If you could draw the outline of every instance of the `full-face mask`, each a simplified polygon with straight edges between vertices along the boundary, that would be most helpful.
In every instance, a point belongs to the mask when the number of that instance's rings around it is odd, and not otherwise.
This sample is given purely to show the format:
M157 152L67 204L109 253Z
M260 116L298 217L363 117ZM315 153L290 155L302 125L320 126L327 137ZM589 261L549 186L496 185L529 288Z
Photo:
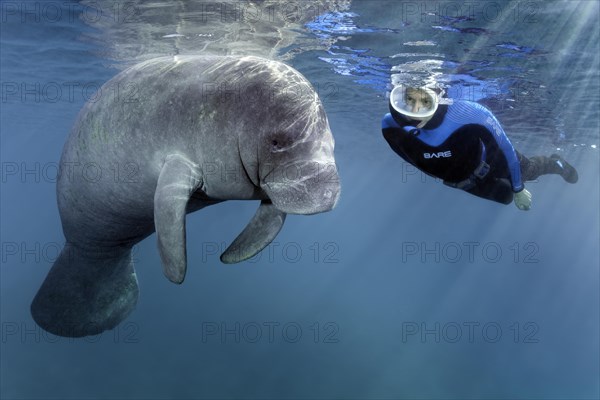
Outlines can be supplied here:
M423 87L419 88L403 86L396 86L392 91L390 95L390 107L407 122L414 122L418 123L431 118L435 113L438 107L439 102L438 95L431 89Z

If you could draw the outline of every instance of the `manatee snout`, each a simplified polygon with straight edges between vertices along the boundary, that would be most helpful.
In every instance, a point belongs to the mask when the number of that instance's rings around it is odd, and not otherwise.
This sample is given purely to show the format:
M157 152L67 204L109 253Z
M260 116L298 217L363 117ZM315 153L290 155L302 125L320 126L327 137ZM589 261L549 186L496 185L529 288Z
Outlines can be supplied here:
M316 162L290 164L274 170L266 179L263 188L275 206L280 210L286 213L307 215L330 211L336 206L340 196L341 186L335 162L326 163Z

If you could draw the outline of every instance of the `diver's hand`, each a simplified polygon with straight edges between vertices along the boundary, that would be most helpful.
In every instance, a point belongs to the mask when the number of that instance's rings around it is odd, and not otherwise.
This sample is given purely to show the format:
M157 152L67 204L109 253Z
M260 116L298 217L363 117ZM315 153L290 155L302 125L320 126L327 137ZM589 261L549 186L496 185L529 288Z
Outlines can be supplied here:
M517 207L521 210L526 211L530 209L531 207L532 200L532 196L530 192L526 189L525 188L522 190L514 194L514 202Z

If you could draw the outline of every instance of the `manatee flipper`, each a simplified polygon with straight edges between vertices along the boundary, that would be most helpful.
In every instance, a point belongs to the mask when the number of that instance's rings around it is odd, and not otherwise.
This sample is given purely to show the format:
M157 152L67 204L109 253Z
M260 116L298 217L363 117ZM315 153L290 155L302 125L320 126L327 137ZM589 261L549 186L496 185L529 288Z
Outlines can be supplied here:
M199 166L181 155L170 155L166 159L160 173L154 198L154 218L155 228L158 240L158 246L163 266L164 273L169 280L175 283L182 283L185 277L187 264L185 219L187 203L192 195L202 184L202 174Z
M265 248L277 236L283 225L286 217L285 213L279 210L269 201L262 201L257 211L251 220L245 228L225 251L220 258L222 262L228 264L237 263L251 258Z
M106 330L112 329L127 317L136 306L139 291L137 279L133 266L130 249L112 249L104 253L84 251L68 243L63 249L37 293L31 305L32 317L38 325L52 334L69 337L79 337L98 334Z

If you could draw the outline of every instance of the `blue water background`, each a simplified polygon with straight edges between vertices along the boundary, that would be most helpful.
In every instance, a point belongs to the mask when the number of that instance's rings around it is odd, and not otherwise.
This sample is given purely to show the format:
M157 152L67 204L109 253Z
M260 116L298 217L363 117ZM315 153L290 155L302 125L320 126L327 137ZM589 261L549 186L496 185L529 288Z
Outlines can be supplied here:
M99 22L81 16L88 6L84 3L2 2L1 30L1 239L2 245L0 391L1 398L539 398L597 398L599 394L599 271L600 215L598 1L496 2L500 15L485 1L474 15L448 2L355 1L337 9L327 4L318 17L282 28L273 20L254 30L269 38L283 30L286 40L247 42L254 37L234 21L202 21L195 12L157 2L146 5L131 1L132 10L102 2L102 10L136 11L131 22L110 16ZM281 58L299 70L315 85L325 105L336 141L336 158L344 190L335 211L312 216L290 216L274 244L255 259L238 265L222 265L214 248L228 244L248 222L258 205L254 202L227 202L188 216L188 274L183 286L173 285L163 277L154 235L138 245L134 254L141 295L135 312L115 330L92 338L74 340L52 336L38 329L29 315L29 305L64 240L56 203L54 177L62 146L81 107L96 88L126 66L158 54L194 53L241 54L246 42L250 53ZM557 176L548 176L526 185L534 195L533 209L527 213L465 195L411 169L390 150L379 129L391 83L434 79L452 96L479 101L494 110L516 148L528 155L558 153L578 167L580 181L570 186ZM61 17L41 13L36 21L35 3L60 5ZM236 28L240 42L226 36ZM21 5L35 10L23 15ZM224 40L206 44L203 38ZM305 10L309 2L296 2Z

